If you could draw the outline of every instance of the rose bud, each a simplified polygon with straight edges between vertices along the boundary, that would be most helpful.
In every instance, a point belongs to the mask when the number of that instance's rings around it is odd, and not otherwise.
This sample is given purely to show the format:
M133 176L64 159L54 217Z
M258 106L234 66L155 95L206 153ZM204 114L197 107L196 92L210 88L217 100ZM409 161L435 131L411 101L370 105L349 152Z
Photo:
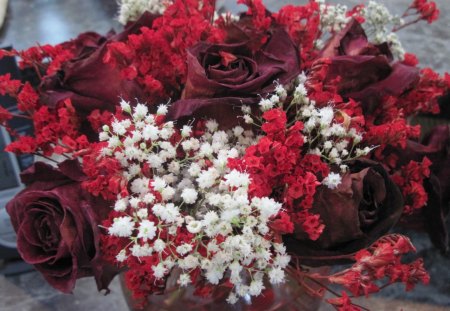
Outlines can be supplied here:
M21 174L22 181L28 186L7 204L6 209L9 214L14 228L17 234L17 248L24 261L33 265L43 276L50 285L65 293L70 293L73 289L78 278L89 276L94 276L99 290L106 289L116 272L113 268L105 264L100 256L99 242L100 238L100 231L99 224L107 215L109 208L108 202L92 196L82 188L81 182L86 178L82 171L79 163L74 160L67 160L60 164L58 169L39 161Z
M253 105L258 103L261 95L274 91L275 87L274 81L277 80L282 84L290 83L300 72L299 52L286 31L279 27L274 27L269 30L269 36L266 43L256 50L253 47L254 43L243 30L235 27L232 32L232 43L216 44L201 42L189 49L187 54L188 70L186 85L182 95L182 99L177 101L170 107L169 118L176 119L193 116L198 117L210 117L220 115L228 120L221 120L221 124L237 122L236 116L242 114L239 108L242 104Z
M393 182L381 165L369 160L357 160L350 165L351 172L343 176L341 184L334 190L322 185L317 188L311 213L319 215L325 227L320 237L315 241L310 240L300 227L295 228L294 235L284 237L288 251L299 257L302 263L315 266L341 262L345 262L349 259L348 255L366 247L390 230L392 226L396 224L402 213L403 207L403 199L399 189Z

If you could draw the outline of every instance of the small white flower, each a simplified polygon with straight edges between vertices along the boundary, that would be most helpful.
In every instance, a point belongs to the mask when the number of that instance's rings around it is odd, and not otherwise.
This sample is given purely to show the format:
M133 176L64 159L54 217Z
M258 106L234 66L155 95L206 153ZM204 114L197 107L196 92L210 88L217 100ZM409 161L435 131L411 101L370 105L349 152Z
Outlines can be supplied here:
M244 114L249 114L251 113L251 109L250 106L246 105L242 105L241 109Z
M148 189L149 179L144 177L144 178L135 178L131 184L131 191L134 193L143 195L148 192Z
M274 261L274 265L278 266L284 269L285 268L287 267L291 259L292 258L288 255L277 255Z
M241 136L243 134L244 130L241 126L237 126L233 128L233 135L237 137Z
M118 262L122 262L126 260L128 256L126 254L126 250L124 249L122 250L116 255L116 259Z
M150 140L154 141L158 139L159 135L159 131L158 127L155 126L150 124L146 124L148 125L145 125L142 132L142 136L144 139L145 140Z
M295 95L302 97L308 96L307 95L307 90L303 84L299 84L296 88L295 91Z
M168 112L168 106L164 104L162 104L158 106L157 113L159 115L166 115Z
M118 136L111 136L108 141L108 147L111 148L115 148L121 145L121 142Z
M100 132L99 136L99 140L102 141L107 141L109 138L109 133L105 132Z
M191 284L191 278L189 274L185 273L184 273L180 275L178 282L180 286L184 287L188 285L190 282Z
M147 115L148 111L148 107L142 104L137 104L135 108L134 107L134 112L133 116L135 120L140 120L144 118Z
M192 245L190 244L185 243L181 245L176 248L177 253L178 253L183 256L184 255L191 251L192 249Z
M253 122L254 122L252 117L248 114L247 114L243 116L244 120L245 123L248 124L253 124Z
M126 112L131 113L131 108L130 103L126 101L123 99L121 99L120 105L122 110Z
M273 95L270 97L270 101L275 105L279 103L280 101L280 97L277 95Z
M277 84L275 90L275 91L282 101L284 101L285 100L287 96L287 92L283 85L279 84Z
M154 222L147 220L142 220L139 225L138 233L137 237L140 238L141 238L145 241L148 239L152 240L155 237L156 233L156 229L157 229L154 223Z
M198 197L198 192L194 189L190 188L186 188L184 189L183 190L181 196L185 203L190 204L191 204L195 203Z
M245 173L242 173L236 170L232 170L232 171L224 176L225 182L228 186L233 187L248 187L250 183L250 178L249 174Z
M331 172L322 182L322 184L326 185L329 189L333 189L337 188L340 184L342 180L341 176L338 174Z
M136 216L142 219L144 219L148 217L148 210L144 208L141 208L143 209L139 209L136 213Z
M182 269L193 269L197 267L200 263L198 258L192 255L187 255L183 260Z
M327 150L331 149L333 146L331 141L326 141L324 144L324 149Z
M153 249L147 244L141 246L138 244L134 244L132 248L131 247L132 254L133 256L138 257L142 257L149 256L153 253Z
M283 283L285 279L285 274L283 270L279 267L276 267L269 271L269 279L271 283L275 285L278 284Z
M213 120L208 120L205 125L209 132L212 133L216 131L217 131L219 125L218 125L217 121Z
M158 239L154 241L153 248L156 252L160 253L165 249L166 245L164 241L160 239Z
M114 218L114 221L112 225L108 230L109 234L119 237L130 237L134 229L135 224L132 218L128 216L123 216L125 217L120 217Z
M208 270L205 275L205 276L210 283L214 285L217 285L222 278L223 276L223 272L222 272L216 268L215 268Z
M268 219L272 216L274 216L278 213L281 208L282 204L275 201L271 198L266 197L258 198L257 199L256 197L252 199L252 205L260 210L261 217Z
M334 113L333 108L328 106L328 107L321 108L319 111L320 121L320 122L322 126L326 125L330 125L334 117Z
M120 199L115 202L114 210L119 212L124 211L125 211L128 205L128 200L124 198Z
M173 203L169 203L167 204L166 204L164 209L160 216L162 220L168 223L172 223L176 221L180 214L179 211L178 207L176 207Z
M155 196L151 193L147 193L143 198L143 202L147 204L150 204L154 202L155 198Z
M204 226L207 227L219 221L219 218L216 212L214 211L208 211L204 216L203 222L202 220Z
M262 280L255 280L251 282L249 289L249 294L253 296L257 296L261 294L261 293L264 288Z
M339 154L336 148L332 148L332 149L329 154L329 157L332 159L338 158L339 156Z
M124 135L126 133L127 129L124 124L124 123L117 120L115 120L112 124L114 133L118 134L119 135Z
M229 304L235 304L238 300L238 298L235 293L231 292L226 300Z
M212 147L209 143L203 143L200 147L200 154L198 154L202 157L210 157L214 151Z
M139 203L141 203L141 200L138 198L132 197L128 202L132 208L137 208L139 207Z
M161 192L167 185L165 180L159 177L155 177L151 184L156 191Z
M210 168L206 171L201 171L196 180L198 184L201 189L204 189L212 187L215 183L218 176L217 170L214 168Z
M175 193L175 189L173 187L167 186L161 192L162 199L165 201L169 201L170 200L174 197Z
M192 127L187 125L184 125L181 132L182 137L186 137L185 138L190 136L192 132Z
M202 228L202 225L200 221L192 221L186 226L187 230L191 233L196 234L200 232Z
M167 271L163 264L159 263L157 266L152 266L152 269L154 273L154 275L156 279L160 279L164 277L164 276Z
M273 108L274 104L270 99L261 99L259 103L260 108L262 111L266 111L269 110Z

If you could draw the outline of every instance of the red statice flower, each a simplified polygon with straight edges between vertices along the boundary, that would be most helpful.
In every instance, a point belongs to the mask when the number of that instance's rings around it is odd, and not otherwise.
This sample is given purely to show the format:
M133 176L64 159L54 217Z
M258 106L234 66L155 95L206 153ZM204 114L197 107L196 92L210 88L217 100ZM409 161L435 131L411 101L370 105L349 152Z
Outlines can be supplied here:
M397 105L399 108L403 108L404 113L408 116L423 113L431 113L435 114L439 113L438 99L446 93L450 89L450 84L445 79L445 77L441 77L440 75L429 68L423 68L420 73L420 80L411 91L399 97Z
M150 98L155 101L159 98L177 98L181 93L182 87L186 79L187 68L186 63L186 49L201 41L215 42L223 39L223 32L211 24L214 11L213 1L186 0L188 1L175 0L173 4L168 7L162 16L155 19L151 28L142 27L140 34L130 35L126 42L113 42L108 45L108 50L103 59L105 63L121 68L123 78L131 80L135 79L144 89Z
M422 260L417 260L408 264L401 263L402 256L410 252L416 252L408 238L400 235L390 235L382 238L367 249L364 249L356 253L354 257L355 263L352 267L329 277L329 281L343 286L352 293L355 297L365 295L379 291L380 287L380 282L387 284L391 284L395 282L400 282L405 284L407 290L412 289L419 281L427 285L429 281L429 275L424 269Z
M320 15L319 4L315 1L308 1L310 2L302 6L287 5L280 9L278 13L272 14L278 24L285 26L294 42L300 47L301 58L302 62L301 61L302 68L309 68L313 59L317 56L318 52L314 47L314 43L320 36Z
M6 109L0 106L0 125L3 126L7 127L7 121L13 118L12 114Z
M345 291L343 291L340 297L332 298L326 300L329 304L333 305L338 311L360 311L361 309L356 306L352 304L351 300Z
M107 200L112 200L116 199L119 193L127 193L127 189L125 188L126 182L121 174L121 166L119 162L112 158L101 158L99 161L98 156L105 144L103 143L91 144L90 152L84 155L83 160L83 171L89 178L87 181L83 182L83 187L96 196L100 195Z
M250 15L252 17L253 25L258 31L264 32L268 30L272 22L271 17L266 13L268 13L266 8L261 0L238 0L237 3L240 4L245 4L248 8L247 15ZM264 39L268 39L265 36ZM264 41L260 43L265 43Z
M414 1L410 7L411 8L417 10L418 14L420 14L420 19L426 20L429 24L435 21L439 18L439 14L440 12L437 8L436 4L434 1L422 0L414 0Z
M21 86L21 82L18 80L11 80L11 75L10 73L0 76L0 95L8 95L14 97L16 96Z
M394 182L399 186L402 191L403 196L405 200L404 214L410 214L415 212L427 203L428 197L423 185L424 180L430 176L430 169L431 161L425 156L421 162L411 161L407 164L401 167L393 176Z

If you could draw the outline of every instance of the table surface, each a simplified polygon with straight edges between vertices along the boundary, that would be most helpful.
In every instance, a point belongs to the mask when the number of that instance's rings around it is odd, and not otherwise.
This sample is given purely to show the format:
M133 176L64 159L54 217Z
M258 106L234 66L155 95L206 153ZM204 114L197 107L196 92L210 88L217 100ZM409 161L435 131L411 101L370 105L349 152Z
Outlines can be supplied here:
M108 32L111 28L120 29L120 25L115 19L117 7L116 0L10 0L7 19L3 28L0 32L0 46L12 45L19 49L27 48L37 42L55 44L69 39L84 31ZM90 278L79 280L73 295L60 294L47 285L38 272L31 272L9 277L0 276L0 311L50 311L63 310L67 311L98 310L118 311L127 309L117 278L111 285L112 293L105 297L96 291L94 280ZM414 291L405 294L402 286L395 286L384 291L383 296L362 303L367 306L371 306L373 310L400 310L402 306L408 310L450 310L450 259L442 257L431 245L426 235L413 232L412 237L420 255L424 257L427 268L431 275L431 283L428 287L420 286ZM424 23L417 24L399 33L401 39L406 50L417 54L423 67L429 66L441 73L450 71L450 0L436 0L441 10L441 19L430 27ZM412 0L397 0L384 2L395 13L401 14ZM301 3L306 1L267 0L263 1L273 10L287 3ZM218 8L225 3L233 11L239 10L232 0L218 0ZM349 0L337 1L333 0L329 3L342 3L350 6L363 1ZM331 310L326 305L321 310ZM405 298L414 302L404 302ZM433 307L428 304L437 305Z

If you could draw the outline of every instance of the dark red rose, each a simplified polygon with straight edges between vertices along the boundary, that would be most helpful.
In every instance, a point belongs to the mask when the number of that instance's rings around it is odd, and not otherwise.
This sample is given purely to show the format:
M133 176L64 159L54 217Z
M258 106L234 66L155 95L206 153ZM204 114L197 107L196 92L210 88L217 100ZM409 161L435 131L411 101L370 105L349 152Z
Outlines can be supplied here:
M39 161L21 174L22 181L28 186L5 206L17 235L17 248L24 261L33 265L44 277L51 286L65 293L72 291L78 278L89 276L94 276L99 290L106 289L115 274L114 269L104 263L100 255L99 241L100 237L99 224L107 215L109 208L108 202L92 196L81 187L81 183L86 177L82 172L79 163L74 160L68 160L59 165L59 170Z
M107 51L107 45L112 42L121 42L126 40L130 34L134 34L139 32L141 27L151 27L156 16L148 13L144 13L139 20L134 23L129 24L123 32L115 35L110 34L107 38L91 33L81 34L76 40L66 43L74 47L78 54L70 61L64 64L60 70L54 75L44 78L40 87L41 93L41 100L50 107L54 107L61 101L65 99L70 98L76 110L81 116L85 116L96 109L113 111L121 97L127 100L133 100L136 98L143 98L144 94L142 89L136 81L123 78L119 67L104 63L104 58Z
M303 258L303 263L312 265L333 264L341 261L345 256L368 246L391 229L397 222L402 214L403 206L403 199L400 191L390 178L384 168L375 162L364 160L352 162L351 172L343 176L342 182L337 188L332 190L325 186L318 187L311 212L319 215L325 226L323 233L317 241L311 241L301 229L297 227L293 236L286 236L285 242L289 251Z
M243 104L256 104L259 99L258 94L270 93L275 89L274 81L278 79L281 84L288 83L299 74L300 70L299 52L286 31L281 28L272 28L266 43L257 50L253 50L254 43L245 32L236 27L233 31L233 43L217 44L202 42L189 49L187 57L188 67L187 81L182 95L182 99L175 102L169 110L169 118L176 119L193 116L198 117L221 117L222 124L228 116L232 122L241 111L238 107L234 113L232 109Z
M381 99L385 96L399 96L412 87L419 80L419 70L415 67L404 64L400 62L393 62L392 55L387 44L375 45L369 43L366 35L362 27L356 20L352 20L343 30L330 39L328 43L321 52L320 57L330 59L329 71L326 80L330 81L339 77L338 90L340 94L345 97L354 99L362 102L364 111L369 113L375 109Z

